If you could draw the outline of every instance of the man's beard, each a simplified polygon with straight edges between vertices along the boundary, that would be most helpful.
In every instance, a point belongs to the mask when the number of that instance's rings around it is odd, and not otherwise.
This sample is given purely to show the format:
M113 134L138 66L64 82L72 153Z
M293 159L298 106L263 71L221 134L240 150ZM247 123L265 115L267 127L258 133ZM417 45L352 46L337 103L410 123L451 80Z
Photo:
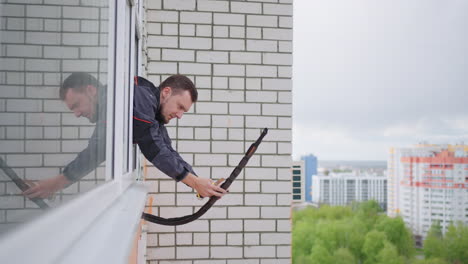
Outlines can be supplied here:
M91 104L94 105L94 109L91 109L92 114L90 116L88 119L90 123L96 123L98 119L98 115L99 109L100 106L96 97L93 97L89 96L89 100L93 103Z
M94 124L95 123L97 122L99 117L98 118L99 108L99 102L97 97L93 97L88 95L89 101L91 102L91 106L92 106L90 110L90 115L88 118L89 122Z
M168 124L169 122L169 121L165 119L161 112L162 112L162 108L161 111L158 112L156 116L156 120L157 120L162 123L164 124Z

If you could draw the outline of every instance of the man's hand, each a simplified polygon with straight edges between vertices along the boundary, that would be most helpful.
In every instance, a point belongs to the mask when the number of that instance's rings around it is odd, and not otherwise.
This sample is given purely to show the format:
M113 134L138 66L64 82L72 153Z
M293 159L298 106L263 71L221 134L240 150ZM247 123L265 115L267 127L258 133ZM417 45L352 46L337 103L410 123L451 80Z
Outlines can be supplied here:
M218 186L214 185L213 186L213 181L210 179L198 177L190 173L181 181L194 189L195 189L200 196L205 197L206 197L216 196L221 197L228 192L227 191Z
M43 198L47 198L51 196L56 192L62 189L71 183L63 174L61 174L54 177L36 182L32 183L30 188L22 193L29 198L37 198L35 197Z

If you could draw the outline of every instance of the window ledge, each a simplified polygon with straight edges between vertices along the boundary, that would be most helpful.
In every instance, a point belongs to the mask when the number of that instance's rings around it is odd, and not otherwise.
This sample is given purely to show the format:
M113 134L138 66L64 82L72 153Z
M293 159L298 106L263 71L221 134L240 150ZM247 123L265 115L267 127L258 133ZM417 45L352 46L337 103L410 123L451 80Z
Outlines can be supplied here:
M144 209L147 190L142 182L134 182L122 191L122 182L112 181L97 188L58 208L53 209L39 218L4 236L0 241L0 263L42 263L46 264L55 263L127 263L129 253L131 249L135 233L142 213Z

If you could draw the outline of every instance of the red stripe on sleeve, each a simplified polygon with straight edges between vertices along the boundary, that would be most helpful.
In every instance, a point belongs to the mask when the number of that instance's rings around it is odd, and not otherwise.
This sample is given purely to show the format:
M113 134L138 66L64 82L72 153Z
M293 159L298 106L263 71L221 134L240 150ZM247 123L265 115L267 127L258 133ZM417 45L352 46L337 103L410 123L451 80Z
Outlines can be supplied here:
M152 122L146 120L140 119L134 116L133 115L133 119L147 123L150 123L151 125Z

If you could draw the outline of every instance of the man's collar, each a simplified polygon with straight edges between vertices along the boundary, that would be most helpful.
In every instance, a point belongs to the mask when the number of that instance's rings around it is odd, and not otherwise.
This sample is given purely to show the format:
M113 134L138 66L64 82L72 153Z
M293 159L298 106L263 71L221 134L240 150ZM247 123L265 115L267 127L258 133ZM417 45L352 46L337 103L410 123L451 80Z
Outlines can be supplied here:
M154 87L154 89L151 89L156 97L155 100L157 100L156 106L155 117L155 118L159 123L164 124L164 119L161 114L161 107L160 92L160 87L158 86L159 87Z

